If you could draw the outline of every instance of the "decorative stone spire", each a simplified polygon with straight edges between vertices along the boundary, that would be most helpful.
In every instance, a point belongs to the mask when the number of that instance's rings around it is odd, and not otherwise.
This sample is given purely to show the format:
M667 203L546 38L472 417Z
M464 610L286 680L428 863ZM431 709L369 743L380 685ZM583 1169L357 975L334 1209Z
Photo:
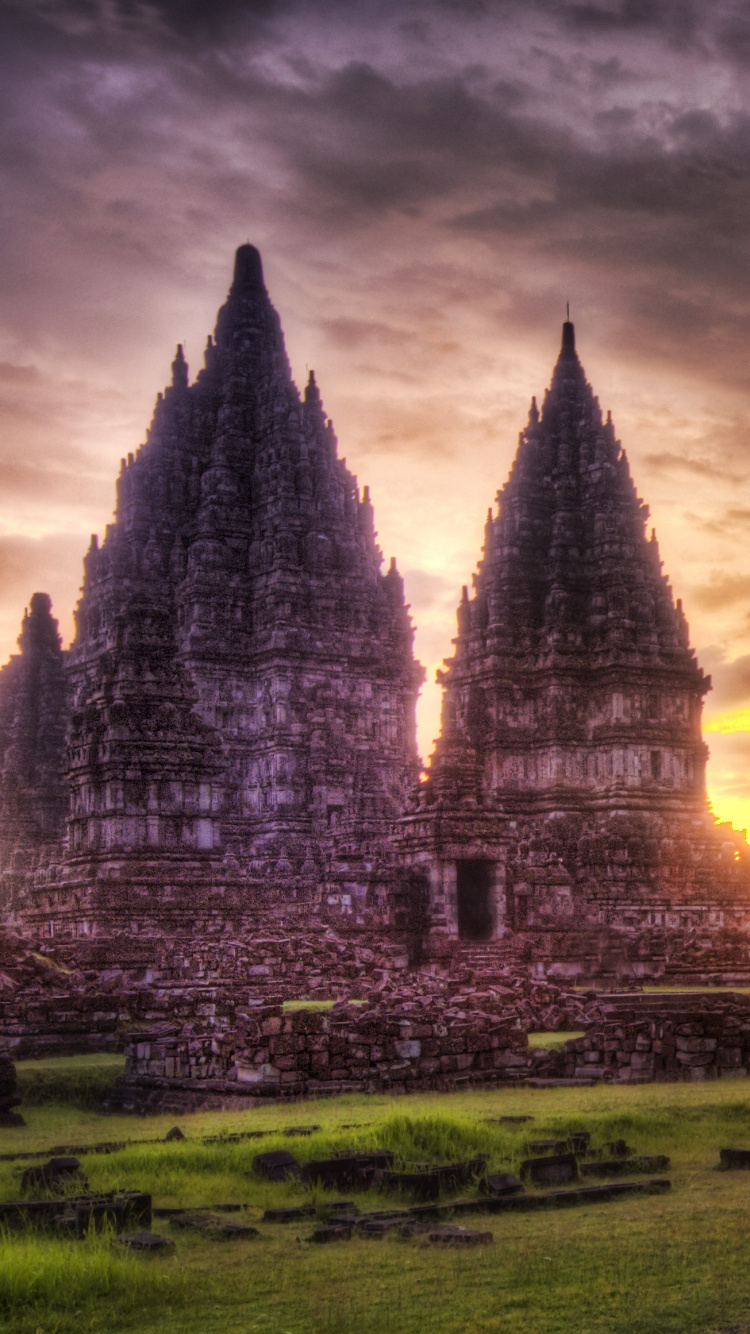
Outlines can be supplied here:
M397 569L383 573L368 492L360 500L356 481L339 457L313 372L301 400L288 364L279 318L267 295L258 251L247 244L237 251L232 285L206 349L205 365L191 386L181 345L172 366L172 384L159 399L146 443L122 465L115 522L88 554L69 672L75 702L70 729L69 772L74 798L69 855L83 876L89 863L106 868L109 857L155 868L167 854L173 862L259 868L271 879L308 877L310 862L327 867L333 893L340 878L366 886L388 866L387 833L417 769L414 707L422 673L413 660L412 630Z
M62 775L66 707L66 692L62 650L57 622L52 616L51 598L45 593L34 593L24 617L18 642L20 651L0 672L0 843L19 850L22 862L37 854L40 848L61 834L68 800Z
M563 326L562 346L539 417L534 400L508 480L498 496L498 514L488 516L483 553L470 602L461 601L456 653L443 677L451 714L469 746L479 749L493 797L513 804L518 798L555 809L585 796L616 794L618 802L704 805L705 749L700 737L700 700L709 686L689 646L684 619L644 528L649 511L639 498L609 416L605 424L576 352L574 328L569 319ZM482 694L488 723L483 733L469 736L467 709ZM444 759L439 745L433 765L438 770ZM659 748L659 765L650 758Z

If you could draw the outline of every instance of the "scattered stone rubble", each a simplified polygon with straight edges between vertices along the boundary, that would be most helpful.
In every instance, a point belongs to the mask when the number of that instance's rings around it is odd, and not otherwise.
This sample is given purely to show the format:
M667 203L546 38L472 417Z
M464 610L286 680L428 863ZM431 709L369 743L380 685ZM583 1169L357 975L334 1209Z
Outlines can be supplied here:
M323 923L285 931L259 923L253 941L162 939L151 942L150 964L136 958L129 968L111 966L97 953L94 967L85 942L34 950L19 936L0 932L0 1043L18 1058L123 1048L128 1029L168 1022L230 1028L249 1007L291 999L360 999L395 1009L415 1003L510 1014L527 1031L577 1030L587 1026L593 997L528 977L528 969L511 956L496 964L411 967L403 947L376 935L344 936ZM128 942L107 941L107 955L127 954Z
M26 1199L18 1201L0 1202L0 1227L16 1230L30 1226L52 1229L57 1232L80 1237L86 1235L90 1229L100 1230L107 1226L119 1231L136 1226L150 1228L152 1216L152 1202L150 1193L139 1191L116 1191L108 1193L71 1195L56 1198Z
M635 1168L667 1169L670 1159L660 1156L637 1158L624 1142L605 1146L619 1151L611 1163L591 1146L588 1132L572 1130L565 1141L551 1142L553 1148L567 1147L567 1155L552 1153L523 1162L520 1180L509 1172L486 1175L487 1158L483 1155L452 1162L395 1165L391 1150L346 1151L329 1159L300 1162L288 1150L257 1153L249 1170L255 1177L275 1181L295 1180L302 1186L336 1190L345 1185L362 1192L383 1191L411 1196L412 1205L362 1211L352 1198L265 1209L262 1222L268 1225L314 1223L314 1230L303 1239L316 1244L347 1240L355 1234L376 1239L394 1231L404 1238L421 1238L433 1243L469 1245L492 1242L492 1232L467 1229L455 1220L468 1215L607 1202L631 1194L657 1194L671 1188L670 1180L659 1176L643 1182L611 1182L595 1186L578 1186L578 1175L593 1166L600 1176L619 1175L626 1160ZM16 1230L31 1226L78 1238L107 1227L116 1231L123 1246L142 1251L164 1249L170 1242L151 1231L152 1218L168 1219L173 1230L198 1233L211 1240L245 1240L257 1238L261 1229L236 1216L249 1206L238 1204L219 1204L203 1207L153 1208L151 1195L142 1191L115 1191L105 1194L70 1194L70 1184L85 1184L78 1159L54 1157L41 1166L25 1170L21 1190L45 1191L46 1197L0 1203L0 1225ZM721 1153L722 1166L746 1166L749 1155L726 1150ZM442 1193L473 1186L476 1193L460 1199L441 1201ZM543 1186L570 1184L570 1189L525 1190L524 1181Z

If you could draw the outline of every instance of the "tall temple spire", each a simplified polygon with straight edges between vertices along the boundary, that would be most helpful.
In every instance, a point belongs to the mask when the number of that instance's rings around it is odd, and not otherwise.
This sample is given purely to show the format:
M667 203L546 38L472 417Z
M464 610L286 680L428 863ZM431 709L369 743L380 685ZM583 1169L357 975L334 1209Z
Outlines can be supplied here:
M563 323L562 330L562 341L561 352L565 355L570 356L575 354L575 332L573 323L568 319Z
M666 922L678 899L710 930L733 895L721 863L722 835L714 827L705 794L706 748L701 739L702 698L710 686L690 649L687 626L660 564L656 542L645 533L648 510L638 496L610 417L605 422L576 352L573 324L565 320L560 354L539 416L534 400L508 479L498 494L498 512L488 516L483 553L470 594L462 589L454 654L438 677L444 687L442 728L427 775L399 829L401 857L430 878L430 934L485 939L511 928L541 932L541 958L549 958L549 942L559 932L572 942L576 928L628 928Z
M313 848L320 894L357 884L364 899L370 885L392 874L386 842L392 821L417 772L415 705L422 674L412 655L413 632L398 570L383 571L370 502L342 461L312 372L302 399L291 375L278 316L266 291L259 252L248 243L236 252L232 284L206 349L205 366L191 386L182 344L172 362L172 383L158 400L148 440L122 464L115 521L87 553L75 640L65 665L70 696L65 774L71 800L66 834L70 884L127 863L133 875L160 874L165 859L185 867L185 884L216 883L226 859L265 877L268 884L309 873ZM6 697L23 712L25 739L35 695L26 685L44 608L35 601L25 625L22 661L0 684L0 722Z
M462 602L457 652L444 679L448 695L481 690L494 699L495 733L505 759L495 766L496 794L524 790L537 803L560 803L559 743L564 733L577 757L561 783L573 793L618 787L631 803L642 801L652 779L642 740L627 777L612 770L612 754L597 765L592 737L625 720L613 716L612 689L620 689L623 700L635 692L628 726L645 716L647 695L666 688L683 700L684 718L661 737L672 757L664 763L663 799L703 803L705 751L699 732L700 701L708 686L688 645L680 614L644 529L648 511L639 498L609 418L606 425L576 352L573 324L563 323L561 350L539 420L533 404L508 481L499 493L498 515L488 514L484 550L470 603ZM518 707L518 690L534 698L535 736L528 760L520 761L529 736ZM480 742L486 754L494 748L491 728ZM564 690L554 679L560 670L568 674ZM462 705L453 703L450 713L460 719ZM441 764L439 745L434 763Z

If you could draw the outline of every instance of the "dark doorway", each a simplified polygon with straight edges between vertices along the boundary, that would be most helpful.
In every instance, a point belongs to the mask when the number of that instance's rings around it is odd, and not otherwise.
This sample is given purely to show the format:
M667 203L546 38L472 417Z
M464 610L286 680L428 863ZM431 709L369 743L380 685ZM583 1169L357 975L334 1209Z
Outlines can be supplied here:
M492 937L494 924L493 884L494 876L494 862L478 859L471 859L457 862L457 900L459 936L464 939L473 940L486 940Z

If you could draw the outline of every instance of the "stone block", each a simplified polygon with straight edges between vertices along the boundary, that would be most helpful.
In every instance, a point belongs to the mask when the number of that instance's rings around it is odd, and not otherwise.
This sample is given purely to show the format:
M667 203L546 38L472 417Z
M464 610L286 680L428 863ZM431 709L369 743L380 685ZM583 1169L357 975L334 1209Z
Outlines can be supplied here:
M272 1181L280 1181L301 1175L301 1166L291 1153L285 1150L277 1150L264 1153L255 1156L252 1163L252 1170L255 1174Z
M574 1153L566 1153L542 1157L531 1158L523 1161L520 1168L520 1174L522 1178L529 1178L535 1185L561 1185L578 1180L578 1171L576 1159Z

